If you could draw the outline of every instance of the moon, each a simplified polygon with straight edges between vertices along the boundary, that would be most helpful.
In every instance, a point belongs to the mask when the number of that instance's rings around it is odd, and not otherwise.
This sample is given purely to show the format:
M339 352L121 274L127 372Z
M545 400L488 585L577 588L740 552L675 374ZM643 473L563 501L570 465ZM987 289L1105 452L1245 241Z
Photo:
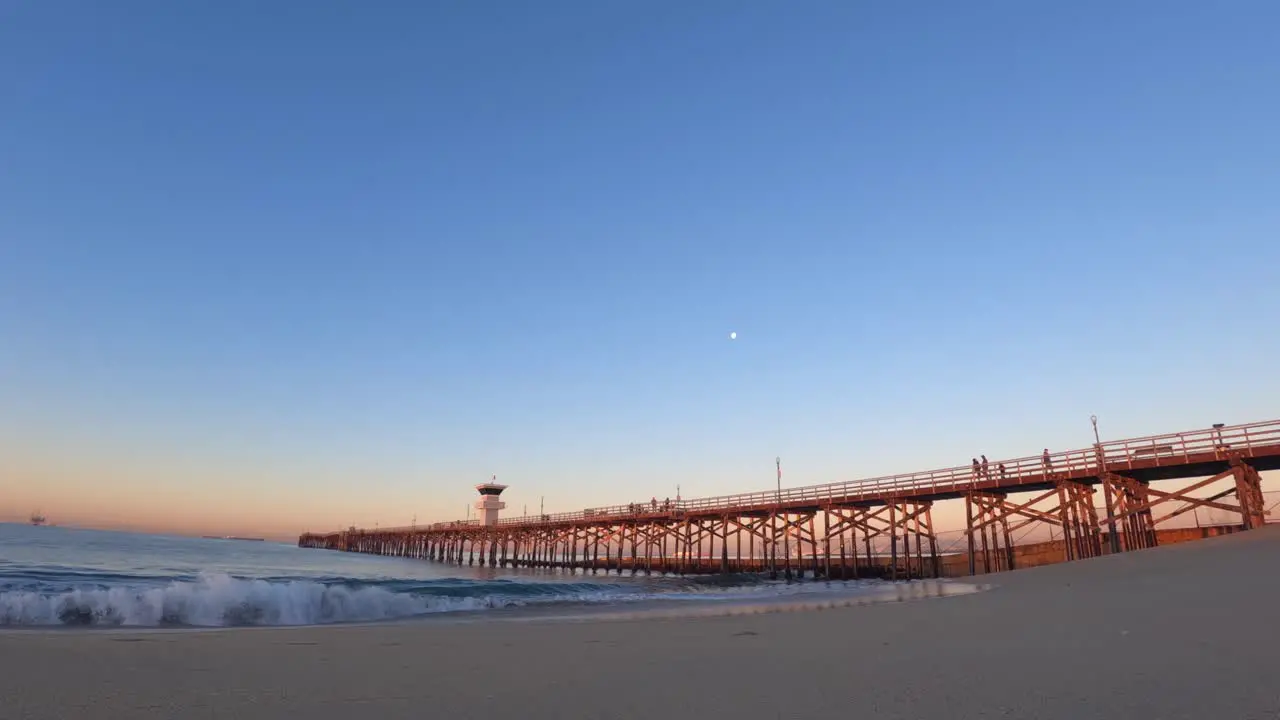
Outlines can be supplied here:
M730 340L736 340L737 336L736 330L735 332L730 332L729 337Z

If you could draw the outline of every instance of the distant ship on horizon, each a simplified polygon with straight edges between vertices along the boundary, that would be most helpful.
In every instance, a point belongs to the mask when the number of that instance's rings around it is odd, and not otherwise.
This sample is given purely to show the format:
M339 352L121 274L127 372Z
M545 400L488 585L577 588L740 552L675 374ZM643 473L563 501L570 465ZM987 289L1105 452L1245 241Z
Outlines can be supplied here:
M32 526L44 526L47 522L47 518L43 514L37 511L30 516L30 522Z
M204 535L203 539L230 540L246 541L255 542L264 542L266 538L253 537L231 536L226 536Z

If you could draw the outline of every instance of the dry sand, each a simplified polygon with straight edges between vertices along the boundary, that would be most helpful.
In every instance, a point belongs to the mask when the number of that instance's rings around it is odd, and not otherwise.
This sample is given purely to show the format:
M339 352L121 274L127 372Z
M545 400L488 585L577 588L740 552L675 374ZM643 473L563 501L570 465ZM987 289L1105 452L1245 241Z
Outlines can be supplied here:
M1280 526L1251 533L988 577L992 590L965 596L821 611L710 618L579 622L550 621L451 623L202 632L13 632L0 635L0 718L688 718L1212 718L1216 720L1280 717L1280 632L1274 612L1280 605Z

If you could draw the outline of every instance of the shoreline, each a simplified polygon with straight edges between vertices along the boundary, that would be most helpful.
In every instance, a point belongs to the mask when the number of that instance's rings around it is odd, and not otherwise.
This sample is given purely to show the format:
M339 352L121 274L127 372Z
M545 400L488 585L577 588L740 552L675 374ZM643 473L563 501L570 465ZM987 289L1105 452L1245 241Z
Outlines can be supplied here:
M354 625L88 632L37 630L5 634L0 647L0 716L22 718L311 717L315 718L532 717L652 718L973 717L1100 718L1259 718L1280 715L1280 690L1273 684L1274 650L1280 643L1273 610L1280 601L1280 526L1217 538L983 577L991 589L924 602L893 602L807 611L693 617L601 618L585 623L543 617L514 622L400 622Z

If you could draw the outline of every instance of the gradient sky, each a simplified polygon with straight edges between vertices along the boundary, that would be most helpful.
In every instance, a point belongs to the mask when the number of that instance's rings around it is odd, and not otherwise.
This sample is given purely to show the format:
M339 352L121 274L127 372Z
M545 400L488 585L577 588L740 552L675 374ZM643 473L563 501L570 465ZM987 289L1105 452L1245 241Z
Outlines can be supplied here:
M196 531L278 533L458 518L491 473L509 485L509 507L556 511L681 494L687 497L771 487L778 454L789 485L834 481L1091 444L1090 413L1110 438L1280 417L1276 368L1280 231L1280 4L1272 2L615 2L335 2L0 1L0 518L21 519L37 506L59 522Z

